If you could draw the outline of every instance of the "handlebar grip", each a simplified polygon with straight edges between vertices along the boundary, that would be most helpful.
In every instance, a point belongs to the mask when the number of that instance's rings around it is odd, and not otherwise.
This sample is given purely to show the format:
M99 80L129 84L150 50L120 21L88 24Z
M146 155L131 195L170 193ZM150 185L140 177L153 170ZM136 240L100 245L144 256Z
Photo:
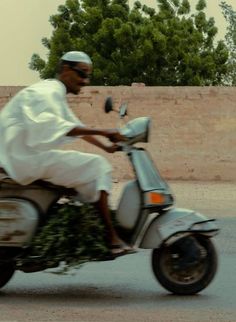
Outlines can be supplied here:
M117 153L119 151L123 151L123 146L121 145L120 144L117 148Z

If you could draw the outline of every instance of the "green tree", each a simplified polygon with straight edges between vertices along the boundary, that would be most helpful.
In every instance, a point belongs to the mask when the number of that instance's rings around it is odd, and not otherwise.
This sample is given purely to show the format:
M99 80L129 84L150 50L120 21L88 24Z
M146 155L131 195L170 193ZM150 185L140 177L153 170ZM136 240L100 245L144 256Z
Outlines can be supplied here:
M213 17L207 20L204 11L206 7L205 0L199 0L195 14L191 14L191 8L188 0L157 0L159 9L157 12L153 9L136 1L131 10L126 0L70 0L66 0L65 5L58 6L58 13L50 17L50 21L54 29L50 39L44 38L42 42L49 52L47 62L35 53L31 58L30 68L39 72L42 79L54 76L58 59L65 52L71 50L81 50L86 52L91 56L94 63L94 69L92 83L99 85L129 85L133 82L144 82L148 85L221 85L228 72L227 67L228 51L223 41L218 42L215 46L215 38L217 31Z
M227 75L226 80L228 84L232 85L236 85L236 11L233 10L232 6L228 4L224 1L223 0L220 4L221 9L222 7L222 12L225 18L228 23L226 35L225 37L229 52L229 57L228 61L229 67L229 72Z

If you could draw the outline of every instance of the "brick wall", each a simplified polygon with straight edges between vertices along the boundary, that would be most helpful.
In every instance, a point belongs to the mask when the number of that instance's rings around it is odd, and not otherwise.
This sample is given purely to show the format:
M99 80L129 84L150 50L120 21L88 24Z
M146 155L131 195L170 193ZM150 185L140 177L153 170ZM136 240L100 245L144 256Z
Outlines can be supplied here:
M73 110L83 122L92 127L118 127L119 119L116 113L105 114L102 109L106 96L112 96L115 103L115 109L119 106L121 102L128 102L128 120L140 116L148 116L152 117L151 139L147 146L152 155L153 160L157 165L163 176L169 179L198 180L218 180L236 181L236 87L146 87L138 86L96 87L85 87L79 96L68 95L69 104ZM120 153L112 155L106 154L94 147L80 140L74 143L65 147L67 149L73 148L89 152L101 153L112 162L114 169L114 177L118 180L132 178L132 172L126 158ZM0 108L3 104L22 87L0 87Z

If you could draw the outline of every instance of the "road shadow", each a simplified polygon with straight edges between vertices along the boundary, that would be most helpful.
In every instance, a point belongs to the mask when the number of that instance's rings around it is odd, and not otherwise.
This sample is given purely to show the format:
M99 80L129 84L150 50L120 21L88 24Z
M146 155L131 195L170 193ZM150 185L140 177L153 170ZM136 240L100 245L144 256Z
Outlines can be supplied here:
M59 285L36 287L32 286L28 287L7 288L0 291L0 300L1 304L7 303L9 305L11 302L13 306L17 303L22 305L28 303L28 304L37 302L43 304L57 304L57 305L69 303L70 306L96 306L96 307L109 305L116 306L129 306L140 304L145 305L149 303L156 303L157 307L182 305L182 303L188 303L191 307L191 302L194 308L198 303L199 307L206 301L214 301L214 295L210 293L208 294L201 293L196 295L188 296L178 296L169 293L160 287L156 291L152 290L145 290L133 288L129 288L127 284L125 289L123 286L115 285L114 287L97 285L92 284L89 283L81 285L67 285L63 283Z

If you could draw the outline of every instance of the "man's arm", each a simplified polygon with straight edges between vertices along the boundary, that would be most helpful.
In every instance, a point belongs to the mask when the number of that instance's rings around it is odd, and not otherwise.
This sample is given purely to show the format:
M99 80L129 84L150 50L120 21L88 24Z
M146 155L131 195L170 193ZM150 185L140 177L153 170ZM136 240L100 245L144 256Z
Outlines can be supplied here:
M79 136L94 135L98 135L107 137L106 136L106 131L101 129L93 129L86 127L78 126L74 128L69 132L68 131L67 136Z
M117 151L118 146L115 144L108 146L106 145L95 137L93 136L84 136L81 138L89 143L94 145L100 148L109 153L113 153L113 152Z
M115 129L93 129L85 127L79 127L79 126L74 128L66 134L68 135L66 136L77 136L88 137L86 136L92 137L92 143L90 137L89 139L91 144L98 144L97 146L102 148L102 144L104 146L102 143L92 136L96 136L94 135L106 137L108 139L112 142L117 142L126 140L125 139L125 137L121 134L120 134L119 130Z

